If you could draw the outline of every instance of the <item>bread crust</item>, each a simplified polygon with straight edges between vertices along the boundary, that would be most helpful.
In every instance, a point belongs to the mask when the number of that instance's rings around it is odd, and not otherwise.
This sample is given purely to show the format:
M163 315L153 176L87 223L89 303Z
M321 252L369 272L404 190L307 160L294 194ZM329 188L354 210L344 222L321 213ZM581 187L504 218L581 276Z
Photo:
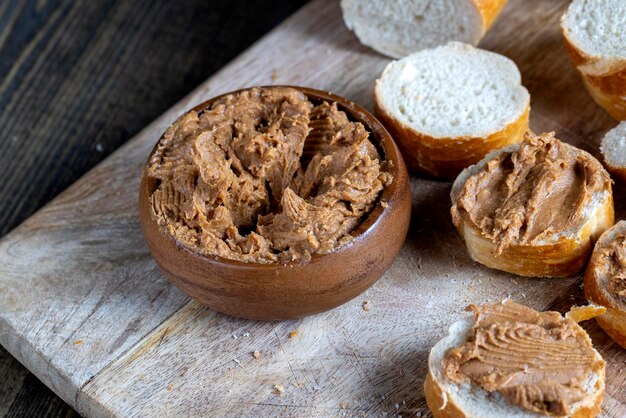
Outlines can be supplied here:
M474 3L481 16L483 23L483 35L489 30L500 13L506 4L508 0L473 0Z
M626 183L626 167L622 166L616 166L609 163L608 162L606 158L604 158L605 167L612 177L617 179L618 180L623 183Z
M602 235L598 241L584 275L584 292L587 299L596 304L604 306L608 312L595 318L602 329L621 347L626 348L626 311L621 308L609 294L607 289L603 287L600 272L602 259L597 251L607 245L616 233L622 232L626 231L626 221L621 221Z
M589 54L578 47L570 37L567 30L564 25L564 15L561 21L561 29L566 47L574 64L581 75L585 86L595 101L602 107L613 117L618 120L626 120L626 60L616 59L610 59Z
M434 418L464 418L467 416L462 410L447 393L444 396L444 389L440 383L435 378L430 370L424 383L424 394L429 408Z
M530 104L529 102L519 117L503 129L485 137L434 137L420 132L409 126L395 117L383 107L377 83L374 95L374 101L375 113L391 134L400 149L409 170L415 172L437 177L453 178L465 168L479 161L487 154L492 151L523 140L524 133L528 130Z
M457 226L457 230L465 242L471 258L476 261L488 267L527 277L568 277L580 272L585 266L593 249L593 244L605 230L609 229L614 223L614 209L612 189L609 183L608 195L596 212L592 213L579 231L570 237L564 237L553 243L538 245L512 245L505 248L500 255L496 255L497 245L487 238L483 236L481 231L469 223L465 222L463 216ZM451 194L452 204L456 201L457 196L468 177L462 173L455 182ZM511 151L509 148L494 152L483 160L477 167L482 167L483 163L502 152Z

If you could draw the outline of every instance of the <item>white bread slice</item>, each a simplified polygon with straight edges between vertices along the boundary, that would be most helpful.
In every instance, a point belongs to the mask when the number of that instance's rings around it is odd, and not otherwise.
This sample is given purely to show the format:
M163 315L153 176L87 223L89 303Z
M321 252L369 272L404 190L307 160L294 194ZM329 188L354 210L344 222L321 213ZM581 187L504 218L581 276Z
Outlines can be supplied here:
M614 209L612 189L609 184L608 189L595 193L589 205L584 209L582 222L570 231L553 235L547 240L536 245L511 245L497 256L497 246L493 241L483 236L481 231L468 222L461 221L456 229L465 241L470 257L474 260L488 267L527 277L568 277L581 271L587 262L594 243L602 233L614 224ZM463 170L454 182L450 194L452 203L456 202L466 180L472 175L484 169L487 163L502 153L519 150L520 144L515 144L505 148L491 152L483 160ZM570 145L564 144L582 153L587 153Z
M396 0L392 1L380 0L341 0L344 21L349 29L353 31L362 43L385 55L395 58L402 57L419 50L442 45L450 41L458 41L476 45L487 31L508 0Z
M611 174L623 182L626 182L626 121L624 121L608 132L602 139L600 149L604 159L605 165Z
M573 0L561 20L561 27L566 43L574 64L581 74L587 88L597 103L616 119L623 121L626 117L626 0Z
M608 290L608 278L600 267L603 261L598 251L603 248L616 238L616 236L626 232L626 221L620 221L614 226L602 234L596 244L584 277L584 290L586 298L593 303L606 307L606 313L595 318L598 323L612 339L618 343L621 347L626 348L626 307L612 294Z
M482 388L470 383L460 384L449 380L445 375L443 370L442 361L449 350L460 346L466 341L468 332L472 327L473 321L470 317L455 323L450 327L448 336L440 340L431 350L428 363L429 371L424 384L424 391L428 406L435 418L472 418L495 417L520 418L532 418L545 417L545 415L531 412L510 404L501 396L497 393L490 394ZM589 396L576 405L573 412L570 416L574 418L581 418L594 417L600 412L604 391L605 369L603 368L592 375L585 388ZM596 352L597 357L601 360L600 354Z
M391 62L385 69L375 85L375 110L401 149L404 158L411 170L439 177L454 177L464 168L478 161L491 151L522 140L524 132L528 129L530 98L528 91L521 85L521 75L513 61L501 55L457 42L451 42L444 46L417 52L400 60Z

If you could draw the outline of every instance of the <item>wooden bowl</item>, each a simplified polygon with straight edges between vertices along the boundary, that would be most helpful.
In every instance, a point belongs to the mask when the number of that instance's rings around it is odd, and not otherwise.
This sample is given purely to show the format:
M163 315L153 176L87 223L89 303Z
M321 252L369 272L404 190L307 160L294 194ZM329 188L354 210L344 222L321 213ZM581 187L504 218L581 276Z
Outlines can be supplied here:
M391 137L380 122L366 110L348 100L333 94L308 88L288 86L304 92L313 103L323 101L335 102L352 120L362 122L372 134L372 140L386 160L391 161L390 170L393 176L393 182L384 188L379 201L366 219L352 234L356 238L328 254L313 254L307 263L271 264L247 263L201 254L180 243L156 222L151 213L150 196L156 188L156 180L142 173L139 201L141 226L145 239L156 262L171 282L192 298L214 310L238 317L269 320L298 318L332 309L359 295L379 279L395 259L405 240L410 220L411 196L406 167L399 151ZM194 107L193 111L205 110L217 97Z

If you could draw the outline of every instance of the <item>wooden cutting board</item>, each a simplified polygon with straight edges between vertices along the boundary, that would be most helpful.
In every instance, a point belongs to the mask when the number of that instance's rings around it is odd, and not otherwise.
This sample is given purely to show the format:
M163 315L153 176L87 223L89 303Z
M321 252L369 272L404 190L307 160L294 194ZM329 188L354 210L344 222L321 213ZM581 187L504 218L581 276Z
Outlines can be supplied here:
M297 321L263 322L234 319L199 306L167 282L150 257L139 230L137 200L140 169L153 145L168 125L186 109L217 94L247 86L267 84L297 84L333 91L372 109L373 82L389 60L360 45L343 24L337 2L317 0L309 4L203 84L0 242L0 343L57 393L85 416L392 416L429 416L422 389L430 346L447 333L447 326L463 316L466 304L499 301L508 297L540 309L566 310L574 303L582 303L579 277L567 279L524 279L485 268L472 262L449 220L449 182L412 178L412 222L407 242L394 265L377 284L360 297L334 311ZM558 137L597 154L599 139L615 122L590 99L567 56L557 25L568 0L512 0L480 46L511 57L519 66L532 97L531 127L537 131L556 131ZM607 382L603 417L626 417L626 351L619 348L592 321L584 324L607 363ZM617 218L624 218L624 188L616 187ZM276 384L285 388L281 395L274 394ZM262 356L256 360L251 353L258 350Z

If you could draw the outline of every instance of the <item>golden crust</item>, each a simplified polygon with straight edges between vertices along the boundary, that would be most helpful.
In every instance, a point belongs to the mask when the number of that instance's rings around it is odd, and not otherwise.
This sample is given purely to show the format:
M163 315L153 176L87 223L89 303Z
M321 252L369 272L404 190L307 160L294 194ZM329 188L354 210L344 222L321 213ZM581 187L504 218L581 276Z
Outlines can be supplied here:
M427 404L434 418L464 418L466 415L461 408L457 406L448 394L444 395L444 391L439 382L438 383L430 371L429 372L424 383L424 392Z
M618 120L626 120L626 99L623 98L626 94L626 70L604 77L599 77L583 74L584 83L590 93L596 102L602 107L614 118Z
M621 222L601 236L592 255L584 276L584 290L586 298L593 303L604 306L608 312L595 318L603 330L618 344L622 347L626 349L626 311L621 308L609 294L607 289L603 287L600 278L601 257L598 250L607 244L612 236L612 232L617 228L622 229L626 229L626 223Z
M375 89L375 113L391 134L400 149L409 170L437 177L453 178L465 168L479 161L489 152L522 141L524 134L528 129L528 123L530 107L529 103L518 119L514 121L503 129L486 137L435 138L417 131L391 115L381 104L377 89Z
M583 306L572 306L569 311L564 316L573 320L577 323L591 319L603 314L606 313L606 308L603 306L590 303L589 305Z
M500 13L506 4L508 0L473 0L481 16L483 22L484 32L488 31L497 17Z
M606 158L604 158L605 167L612 177L620 181L621 182L626 183L626 167L613 165L607 162Z
M562 24L561 28L565 44L574 64L580 73L587 89L595 101L609 113L613 117L618 120L626 120L626 60L606 59L588 54L577 47L573 41L569 38L567 31Z
M607 313L596 318L596 320L602 329L620 346L626 349L626 312L619 310L611 309L607 309Z

